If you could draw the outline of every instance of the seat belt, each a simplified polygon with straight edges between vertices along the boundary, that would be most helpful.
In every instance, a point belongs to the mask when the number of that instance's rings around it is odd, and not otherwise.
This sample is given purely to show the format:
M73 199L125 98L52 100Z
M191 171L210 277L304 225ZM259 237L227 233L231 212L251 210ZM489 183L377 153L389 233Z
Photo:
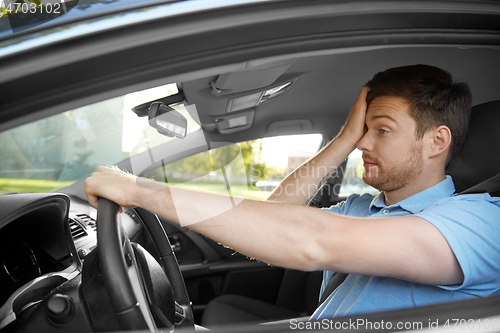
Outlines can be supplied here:
M492 193L500 190L500 173L496 175L463 191L457 194L467 194L488 193ZM334 290L338 287L344 282L348 275L347 273L335 272L329 281L320 299L319 304L322 304Z
M342 284L347 277L348 273L335 272L329 281L320 299L319 304L322 304L335 289Z
M465 190L459 193L460 194L486 193L492 193L500 190L500 173L484 181Z

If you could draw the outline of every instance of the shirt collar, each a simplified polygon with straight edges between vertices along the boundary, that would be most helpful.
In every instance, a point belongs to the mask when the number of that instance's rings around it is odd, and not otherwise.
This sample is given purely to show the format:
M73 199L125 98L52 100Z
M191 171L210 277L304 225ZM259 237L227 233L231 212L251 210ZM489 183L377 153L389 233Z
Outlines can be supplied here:
M455 187L452 179L450 176L446 176L445 180L427 189L401 201L389 207L400 207L414 214L418 213L437 201L453 195L455 191ZM380 192L372 201L369 207L370 214L375 214L383 208L388 208L385 203L385 198L383 192Z

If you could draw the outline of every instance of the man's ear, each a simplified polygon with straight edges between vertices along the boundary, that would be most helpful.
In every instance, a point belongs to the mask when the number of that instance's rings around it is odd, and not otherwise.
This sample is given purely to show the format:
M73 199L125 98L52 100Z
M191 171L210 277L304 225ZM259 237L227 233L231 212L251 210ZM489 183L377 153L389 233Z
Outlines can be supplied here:
M450 129L446 125L442 125L428 131L430 143L428 154L429 157L434 157L444 153L446 153L442 156L447 156L448 147L450 146L452 137Z

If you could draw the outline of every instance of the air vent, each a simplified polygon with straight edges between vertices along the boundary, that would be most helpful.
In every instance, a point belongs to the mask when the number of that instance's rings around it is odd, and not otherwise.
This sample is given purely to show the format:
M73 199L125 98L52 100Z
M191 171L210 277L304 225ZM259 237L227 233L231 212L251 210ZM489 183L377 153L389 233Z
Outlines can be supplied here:
M84 225L89 226L95 231L96 229L96 224L95 220L88 215L86 214L77 214L76 216Z
M82 237L87 235L87 234L82 226L76 221L72 219L69 219L69 224L71 233L73 240L75 240Z

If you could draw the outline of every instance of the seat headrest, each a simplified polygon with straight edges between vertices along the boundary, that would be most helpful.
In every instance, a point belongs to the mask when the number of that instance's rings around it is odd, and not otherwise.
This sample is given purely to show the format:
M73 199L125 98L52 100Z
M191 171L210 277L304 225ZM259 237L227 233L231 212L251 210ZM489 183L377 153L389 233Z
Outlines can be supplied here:
M472 109L469 129L466 140L459 154L455 156L446 170L446 174L451 175L454 181L457 193L477 184L499 173L500 173L500 100L476 105Z

